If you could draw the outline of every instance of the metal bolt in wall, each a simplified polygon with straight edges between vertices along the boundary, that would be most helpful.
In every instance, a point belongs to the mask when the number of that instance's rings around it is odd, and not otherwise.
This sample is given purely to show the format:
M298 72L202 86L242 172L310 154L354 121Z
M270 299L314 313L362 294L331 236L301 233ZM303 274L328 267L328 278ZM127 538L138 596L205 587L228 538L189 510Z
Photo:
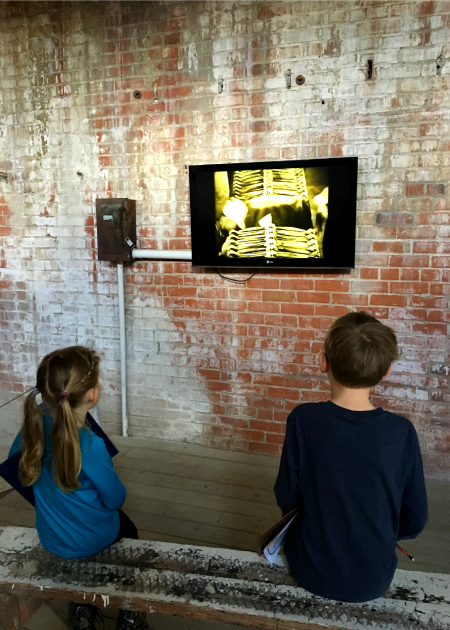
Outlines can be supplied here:
M286 88L289 89L291 88L291 80L292 74L290 69L288 69L285 74Z

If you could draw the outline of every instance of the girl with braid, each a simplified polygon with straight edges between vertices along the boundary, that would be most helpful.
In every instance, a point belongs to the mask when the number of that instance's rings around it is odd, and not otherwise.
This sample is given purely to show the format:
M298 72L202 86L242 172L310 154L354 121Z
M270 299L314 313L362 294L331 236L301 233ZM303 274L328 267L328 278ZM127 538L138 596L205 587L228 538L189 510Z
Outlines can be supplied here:
M53 352L44 357L38 368L36 386L26 399L22 427L11 448L10 455L21 451L19 477L23 486L33 486L36 512L36 527L42 545L49 551L63 558L81 558L96 554L122 538L138 538L137 529L125 513L120 510L125 500L126 490L114 470L112 460L102 439L90 431L86 418L88 411L99 402L101 391L99 379L99 355L84 346L73 346ZM74 613L73 630L93 630L98 611L95 606L77 605ZM140 630L148 627L142 613L121 610L116 625L117 630L132 628Z

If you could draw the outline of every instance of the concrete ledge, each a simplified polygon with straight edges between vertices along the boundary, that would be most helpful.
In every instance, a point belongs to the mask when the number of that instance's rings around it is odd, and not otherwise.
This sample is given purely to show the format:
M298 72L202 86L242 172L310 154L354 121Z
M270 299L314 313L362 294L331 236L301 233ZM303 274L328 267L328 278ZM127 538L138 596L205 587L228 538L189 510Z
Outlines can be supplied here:
M30 597L63 599L165 614L217 621L246 626L271 629L326 630L346 629L395 630L448 630L450 626L450 575L397 571L392 586L383 597L365 604L340 603L314 596L296 586L282 562L273 566L254 553L147 541L124 540L92 558L63 560L44 550L40 544L35 530L26 528L0 527L0 592Z

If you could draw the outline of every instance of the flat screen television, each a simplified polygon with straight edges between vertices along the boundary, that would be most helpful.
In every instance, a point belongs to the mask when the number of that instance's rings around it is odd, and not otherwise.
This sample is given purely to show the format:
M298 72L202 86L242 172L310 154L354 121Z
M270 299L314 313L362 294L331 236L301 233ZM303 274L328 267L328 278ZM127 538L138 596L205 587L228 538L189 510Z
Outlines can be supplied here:
M313 268L354 268L357 191L358 157L343 157L322 159L202 165L189 166L191 215L192 261L194 267Z

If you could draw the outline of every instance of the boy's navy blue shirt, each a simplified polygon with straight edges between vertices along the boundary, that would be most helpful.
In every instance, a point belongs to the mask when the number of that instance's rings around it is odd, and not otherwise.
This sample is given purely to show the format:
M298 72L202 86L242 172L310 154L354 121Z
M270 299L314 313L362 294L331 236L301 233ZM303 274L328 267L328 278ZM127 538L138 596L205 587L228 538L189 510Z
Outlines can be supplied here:
M428 515L427 500L419 442L414 426L405 418L379 408L369 411L351 411L328 401L323 403L306 403L295 408L288 418L285 441L275 491L278 505L284 514L298 506L299 513L288 533L285 546L285 552L292 574L300 586L317 595L341 601L362 602L380 597L389 587L397 565L396 546L398 540L416 537L426 525Z

